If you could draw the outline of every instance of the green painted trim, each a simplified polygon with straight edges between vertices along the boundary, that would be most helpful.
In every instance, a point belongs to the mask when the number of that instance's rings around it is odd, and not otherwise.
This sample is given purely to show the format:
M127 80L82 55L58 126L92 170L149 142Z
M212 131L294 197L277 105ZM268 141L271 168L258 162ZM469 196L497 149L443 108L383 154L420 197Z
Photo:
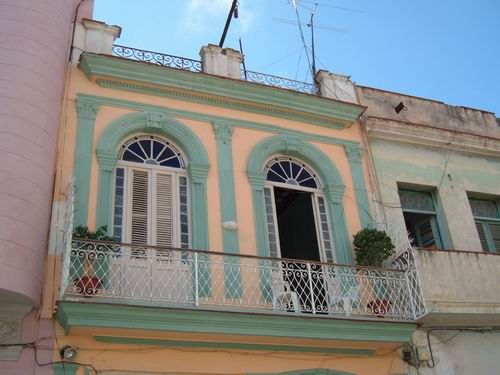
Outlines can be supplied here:
M221 215L221 224L227 221L232 221L237 222L236 201L232 146L232 142L233 126L219 122L213 124L214 131L216 140L220 199ZM239 259L232 257L227 257L225 268L225 285L227 298L240 298L243 292L240 270ZM239 254L239 244L238 231L222 228L223 252L234 254Z
M100 106L94 102L86 100L78 95L76 100L77 120L76 142L74 158L74 175L77 188L75 192L75 207L74 220L75 226L80 225L87 225L88 219L88 209L90 185L91 168L92 158L93 139L95 119Z
M280 153L299 158L311 166L319 175L324 186L325 197L329 204L329 212L333 231L332 235L335 246L337 262L348 264L352 263L352 255L343 206L344 185L340 173L327 155L314 146L297 137L286 135L278 135L264 140L254 147L250 155L247 165L247 174L252 187L254 210L254 219L256 227L256 241L258 248L258 256L270 256L267 235L267 228L263 224L265 216L265 207L262 189L263 189L266 177L263 171L265 161L274 154Z
M447 222L446 217L440 196L439 197L440 192L436 190L437 191L431 191L434 202L436 212L437 228L440 235L441 244L443 249L453 249L455 248L453 244L452 239Z
M372 218L364 175L362 167L362 152L359 146L353 146L349 145L344 147L350 166L356 198L359 215L362 227L367 228L372 227L373 223L373 216Z
M331 128L341 128L352 125L356 121L366 108L362 106L330 99L238 80L206 74L189 72L184 70L168 69L164 67L103 55L88 53L83 53L80 60L80 67L89 79L95 79L100 86L174 98L221 107L242 110L247 112L263 114L291 120L303 121Z
M54 371L54 375L76 375L77 372L80 366L72 363L68 363L61 362L57 363L54 363L53 366Z
M189 175L191 198L191 218L192 232L191 244L194 249L206 250L209 248L208 227L207 189L206 183L209 167L208 155L202 143L193 131L179 121L164 113L157 111L144 111L125 115L111 122L104 130L99 140L96 152L99 165L99 173L96 226L107 225L110 232L112 228L113 188L113 172L118 158L119 148L122 143L134 134L143 133L157 134L169 138L178 145L187 156L187 170ZM209 296L211 292L209 291L210 279L209 268L205 267L199 271L206 273L201 278L206 281L200 291L200 296Z
M150 111L155 112L159 111L173 117L183 118L210 123L224 122L229 123L234 127L238 127L278 134L295 136L306 140L345 146L360 146L359 142L328 136L314 134L310 132L305 132L293 130L274 125L266 124L235 118L204 114L188 111L147 104L138 102L80 93L79 96L98 105L104 105L122 108L133 109L141 111Z
M118 328L201 333L230 334L277 337L385 342L409 342L411 335L416 328L416 324L378 321L357 321L329 318L259 314L183 309L176 309L92 303L84 303L61 301L58 306L56 316L57 320L67 332L73 327Z
M156 339L150 339L123 337L109 336L94 336L94 339L99 342L106 343L130 345L158 346L163 347L198 348L237 350L265 351L282 352L331 354L353 356L371 356L375 353L375 349L342 348L328 347L321 347L290 345L260 344L231 342L213 342L191 341L168 340Z

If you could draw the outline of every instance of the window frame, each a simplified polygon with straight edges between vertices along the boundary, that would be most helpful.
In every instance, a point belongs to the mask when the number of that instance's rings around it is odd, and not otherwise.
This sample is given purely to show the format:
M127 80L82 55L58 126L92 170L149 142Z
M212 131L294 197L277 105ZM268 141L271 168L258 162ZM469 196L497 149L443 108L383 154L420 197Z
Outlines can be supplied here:
M397 188L398 190L398 197L400 200L400 204L403 215L404 218L404 212L411 213L431 215L430 223L434 237L436 248L441 250L444 249L444 244L443 231L440 224L438 207L435 195L438 192L433 188L418 187L401 185L398 184ZM423 210L417 209L412 209L404 208L401 203L400 192L407 192L424 193L429 195L431 199L434 211ZM419 248L426 248L420 245L421 240L418 238L414 239L418 242L417 244ZM405 227L407 231L408 230L405 223Z
M181 230L180 185L180 177L186 178L186 183L188 234L188 248L192 247L192 233L191 210L190 181L188 173L185 168L177 168L136 162L126 161L118 159L114 168L113 175L112 200L112 211L111 226L114 235L115 219L115 209L116 177L117 169L121 168L124 172L121 235L121 242L131 243L131 223L132 217L131 213L132 197L131 191L132 175L132 170L145 171L148 173L149 184L148 191L148 227L147 241L149 246L156 246L156 241L151 224L155 219L153 216L153 205L154 193L156 188L152 185L155 179L154 175L160 173L172 175L172 218L173 236L171 248L182 248ZM134 137L140 137L143 135L135 135L121 144L128 144ZM179 151L180 148L168 139L164 139ZM179 152L185 166L187 161L181 150Z
M500 224L500 200L499 198L469 195L468 195L467 197L472 216L474 220L475 225L477 234L481 244L481 250L494 253L500 253L500 248L497 249L494 242L490 227L490 224ZM471 200L484 201L490 202L494 204L496 209L496 218L493 217L475 216L474 212L471 205ZM483 232L485 236L485 241L487 246L486 250L483 246L481 240L481 236L477 228L478 223L482 226Z

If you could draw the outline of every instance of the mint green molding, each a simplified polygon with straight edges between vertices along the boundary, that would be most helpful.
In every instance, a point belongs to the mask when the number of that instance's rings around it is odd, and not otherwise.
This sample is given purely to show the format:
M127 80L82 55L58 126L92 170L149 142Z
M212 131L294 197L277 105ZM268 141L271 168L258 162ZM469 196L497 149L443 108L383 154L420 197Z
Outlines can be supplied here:
M221 224L228 221L232 221L237 222L235 189L232 147L232 141L233 127L227 123L218 122L213 124L217 147L218 172L221 214ZM240 271L239 260L235 257L227 257L225 267L225 285L227 298L240 298L242 294L241 276ZM239 254L239 242L237 230L230 230L222 227L223 250L227 253L235 254Z
M131 109L141 111L161 112L173 117L213 123L221 122L224 123L230 123L233 127L244 128L278 134L284 134L299 137L305 140L344 146L359 146L360 142L334 137L311 133L316 129L312 128L308 132L289 129L279 126L241 119L241 117L226 117L200 113L154 105L145 103L120 99L88 94L78 93L79 97L100 106L105 105L114 107Z
M192 234L191 245L194 249L209 250L208 225L207 190L206 183L209 167L208 155L202 143L190 129L177 120L159 111L144 111L125 115L115 120L105 128L99 140L96 152L99 165L99 175L97 209L97 226L107 225L110 231L112 227L113 189L113 172L117 160L120 145L134 134L143 133L157 134L169 138L181 148L187 157L187 168L189 176L191 197L191 216ZM201 296L206 296L211 292L205 287L201 292ZM204 280L210 280L210 274L203 275ZM200 272L209 272L209 268L203 267Z
M258 113L285 119L299 121L332 128L343 128L352 125L364 111L365 107L358 105L321 97L244 81L205 74L167 68L155 65L108 56L89 53L83 53L80 62L80 67L89 79L95 79L100 86L105 87L167 97L254 113Z
M323 318L310 316L292 316L199 310L160 308L152 307L117 305L106 303L72 302L60 301L55 318L68 333L72 327L114 328L201 333L228 334L290 338L345 340L381 342L395 342L400 343L409 342L411 335L416 328L416 324L375 321L357 321L342 319Z
M54 375L76 375L77 372L80 366L72 363L67 363L62 362L58 363L54 363L53 366L54 371Z
M266 160L274 154L284 154L299 158L311 166L319 175L323 184L323 190L326 199L329 203L329 212L331 220L336 254L336 262L344 264L351 264L353 260L344 212L343 197L345 188L340 173L327 155L314 146L295 136L281 135L265 139L253 148L247 166L247 173L252 189L252 194L256 232L257 250L259 256L269 256L267 229L265 222L265 210L263 190L266 177L263 170Z
M217 342L187 341L137 338L110 336L94 336L94 339L99 342L106 343L132 345L169 347L192 348L201 348L235 350L283 352L308 353L355 356L371 356L375 353L375 349L346 348L305 346L291 345L261 344L234 342Z
M349 163L351 171L356 198L361 224L363 228L371 227L373 223L373 219L371 215L367 192L364 175L362 167L362 152L360 146L346 145L344 147Z
M77 187L75 193L75 209L74 218L75 226L80 225L87 225L91 169L94 126L97 113L99 109L99 105L94 102L86 100L78 96L76 101L77 119L77 123L76 142L74 160L74 172L75 182Z

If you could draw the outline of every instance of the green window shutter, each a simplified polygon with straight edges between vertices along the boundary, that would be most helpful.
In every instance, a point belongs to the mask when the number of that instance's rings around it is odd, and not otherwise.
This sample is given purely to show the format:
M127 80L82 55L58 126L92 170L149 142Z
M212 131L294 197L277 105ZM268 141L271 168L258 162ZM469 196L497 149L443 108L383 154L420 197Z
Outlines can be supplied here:
M485 231L482 222L477 221L475 222L479 237L481 244L482 250L484 251L488 251L488 243Z
M500 252L500 222L496 223L490 222L489 224L488 222L489 229L491 236L491 243L494 247L489 249L491 250L489 251Z
M437 224L435 217L429 217L415 225L418 246L425 248L435 248L442 249L442 244L439 235Z

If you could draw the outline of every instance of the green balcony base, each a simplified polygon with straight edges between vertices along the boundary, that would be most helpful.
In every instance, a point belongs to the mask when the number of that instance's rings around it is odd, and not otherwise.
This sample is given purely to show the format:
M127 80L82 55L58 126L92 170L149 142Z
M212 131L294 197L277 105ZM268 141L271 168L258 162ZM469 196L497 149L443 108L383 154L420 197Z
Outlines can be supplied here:
M379 342L409 342L411 335L416 328L416 324L410 323L367 321L313 317L230 312L149 307L61 301L58 306L56 318L67 333L74 327L112 328L179 332L258 336L300 339L320 339Z

